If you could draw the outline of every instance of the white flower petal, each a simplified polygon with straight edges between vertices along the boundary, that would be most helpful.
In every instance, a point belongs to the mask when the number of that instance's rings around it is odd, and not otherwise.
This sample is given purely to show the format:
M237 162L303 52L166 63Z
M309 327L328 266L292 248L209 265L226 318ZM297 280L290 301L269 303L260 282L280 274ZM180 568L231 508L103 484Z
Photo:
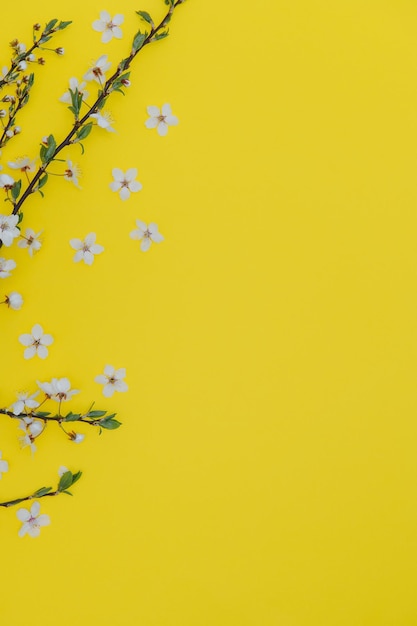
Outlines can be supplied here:
M113 37L113 33L111 29L108 29L106 28L103 33L101 39L102 43L106 43L110 42Z
M129 183L129 188L131 192L137 192L141 190L142 188L142 184L138 181L133 181Z
M42 344L46 346L48 346L52 344L54 340L52 336L49 334L44 334L42 338Z
M119 192L119 195L122 200L127 200L130 196L130 190L126 187L122 187Z
M43 329L41 325L39 324L35 324L32 328L31 332L34 339L38 340L41 339L41 338L43 334Z
M25 333L19 336L19 341L22 345L27 346L31 346L33 343L33 336L30 334Z
M114 394L115 390L115 389L113 384L105 384L103 390L103 395L106 397L110 397Z
M157 131L160 136L166 136L168 132L168 125L163 121L159 121L158 125L157 126Z
M129 168L126 172L124 176L124 180L130 183L131 182L137 177L138 173L138 172L137 168Z
M83 250L78 250L74 256L73 259L74 262L78 262L82 260L84 256L84 254Z
M145 126L149 129L151 129L156 128L159 122L159 121L157 117L149 117L145 122Z
M112 32L113 36L117 39L121 39L123 37L123 33L121 29L117 26L116 26L112 28Z
M17 510L16 514L18 519L22 522L26 522L30 517L30 513L27 509L21 508Z
M36 347L32 345L32 346L29 347L25 349L24 354L24 358L27 359L32 358L36 353Z
M150 116L154 117L158 117L161 113L159 107L152 105L151 106L147 106L147 111Z
M151 240L148 238L144 238L141 242L140 247L143 252L145 252L150 248L151 244Z
M162 115L166 116L171 114L171 105L167 103L162 105Z
M92 251L85 251L83 256L85 264L89 265L90 266L93 264L94 260L94 255L90 252Z
M41 345L40 344L37 348L37 355L42 359L43 359L47 358L48 354L48 350L45 346ZM30 348L29 349L30 351Z

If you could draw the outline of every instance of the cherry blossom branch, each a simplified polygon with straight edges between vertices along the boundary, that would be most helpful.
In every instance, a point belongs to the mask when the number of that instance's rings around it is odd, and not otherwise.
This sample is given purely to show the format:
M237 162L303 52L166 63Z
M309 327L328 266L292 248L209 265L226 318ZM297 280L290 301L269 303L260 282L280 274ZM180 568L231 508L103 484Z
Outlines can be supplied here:
M40 29L40 24L35 24L33 28L34 44L26 51L25 45L16 40L11 42L15 55L11 62L11 66L5 73L0 82L0 90L4 87L16 84L15 95L6 94L2 99L1 102L10 104L8 112L8 120L6 124L3 123L3 119L7 114L5 109L0 109L0 118L3 124L3 131L0 137L0 148L2 148L12 137L20 132L20 128L15 126L17 114L29 102L30 92L34 82L34 72L19 79L20 74L25 71L27 67L27 63L34 62L35 58L33 52L37 48L42 49L41 44L45 43L51 39L54 33L64 29L72 22L58 22L57 18L47 23L44 29L37 40L35 36L35 31ZM57 48L53 51L60 55L63 54L63 48ZM39 57L38 64L44 64L44 60Z
M72 23L71 21L60 21L53 19L46 24L45 28L36 40L35 32L40 30L40 24L33 25L33 43L31 47L26 50L24 44L20 44L18 40L11 41L11 45L15 52L15 57L12 59L10 67L0 80L0 90L5 86L12 84L17 80L19 73L25 70L27 62L33 62L33 52L43 44L49 41L54 33L64 29Z
M45 424L48 422L54 422L62 425L63 423L78 422L110 430L115 430L121 426L121 422L115 419L116 413L108 414L107 416L107 411L101 410L89 410L87 413L81 414L70 412L64 416L59 412L53 415L47 412L33 411L16 414L6 408L0 408L0 414L7 416L12 419L23 420L28 418L42 420Z
M53 497L64 493L68 495L73 495L68 489L80 479L83 472L79 471L74 474L71 471L67 470L61 475L56 491L52 491L52 487L43 487L37 490L33 493L27 496L22 497L3 502L0 502L0 507L8 508L29 500L38 499L46 497Z
M41 147L41 157L43 164L39 167L32 180L18 200L14 198L13 216L18 214L23 204L30 195L38 190L46 184L47 180L46 170L64 148L85 138L91 130L92 122L86 123L93 114L97 114L102 107L112 91L121 91L122 77L140 51L147 45L165 37L169 34L165 29L170 21L175 9L186 0L168 0L170 7L166 15L156 27L146 12L139 12L140 16L152 27L148 34L138 31L133 41L132 50L129 56L120 62L116 71L106 82L93 105L84 116L78 119L79 108L74 114L76 119L73 127L61 143L57 146L53 136L49 135L47 145ZM78 105L81 106L81 100Z

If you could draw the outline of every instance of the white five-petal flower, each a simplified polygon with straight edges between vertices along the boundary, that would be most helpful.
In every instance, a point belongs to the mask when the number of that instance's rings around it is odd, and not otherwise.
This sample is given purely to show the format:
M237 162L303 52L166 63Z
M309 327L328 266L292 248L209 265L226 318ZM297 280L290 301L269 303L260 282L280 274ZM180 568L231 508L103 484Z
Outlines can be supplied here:
M82 100L87 100L89 96L89 91L85 90L86 82L79 82L77 78L73 77L69 79L69 88L74 94L77 89L80 95L82 96ZM62 103L72 104L72 100L71 95L68 89L59 99Z
M0 188L2 188L7 191L11 189L15 181L14 180L10 175L6 174L0 174Z
M49 382L42 383L38 381L37 382L38 385L48 398L53 400L57 402L67 401L71 399L73 395L79 393L79 390L71 389L71 385L70 380L64 377L60 379L54 378Z
M1 257L0 258L0 278L5 278L9 277L12 270L16 268L16 263L15 261L11 259L7 260L5 258Z
M40 249L42 244L39 240L39 238L42 233L42 231L35 233L33 229L29 228L26 228L25 235L20 235L21 239L17 243L18 247L23 248L27 248L30 256L31 256Z
M94 255L99 254L104 251L104 247L100 245L95 243L96 239L96 233L89 233L84 240L79 239L75 238L70 240L70 245L76 252L74 256L74 262L78 262L82 260L88 265L92 265L94 259Z
M112 125L114 122L111 115L108 111L104 111L106 112L93 114L89 117L96 119L97 125L102 128L109 132L116 132Z
M36 169L36 160L31 159L28 157L17 158L14 162L9 161L8 166L12 169L19 170L23 172L33 173Z
M104 43L108 43L114 36L117 40L118 39L122 38L122 31L120 27L124 20L124 16L120 14L116 14L114 18L111 18L110 14L106 11L100 11L100 19L93 22L92 26L95 31L102 33L101 41Z
M40 503L37 501L32 504L30 510L23 508L17 509L17 518L23 523L18 533L19 537L23 537L27 533L30 537L35 537L39 536L41 527L51 524L49 516L45 514L39 515L40 511Z
M30 412L32 410L39 407L39 403L35 399L39 393L38 391L30 395L28 392L17 392L17 400L11 405L10 409L15 416L22 414L25 410Z
M9 468L8 463L7 461L1 459L2 455L2 453L0 450L0 480L2 477L2 473L3 473L7 472Z
M105 80L105 72L108 71L111 66L111 63L107 61L107 55L102 55L96 62L92 64L92 65L83 78L87 81L95 81L102 85Z
M67 168L64 173L64 179L74 183L73 184L77 187L79 187L78 180L79 175L80 177L81 171L77 164L73 164L72 160L67 160Z
M11 292L11 293L5 296L5 304L10 308L14 310L20 310L23 304L23 299L21 295L17 292Z
M121 199L125 200L129 198L131 192L136 192L142 189L142 184L135 180L138 173L136 168L132 168L128 169L125 174L120 168L113 168L112 173L114 180L110 184L111 191L118 192Z
M19 341L23 346L27 346L24 352L24 358L27 359L31 358L37 354L40 358L45 359L48 355L48 351L47 346L50 346L53 342L53 337L48 334L44 334L42 326L35 324L32 329L30 334L25 333L19 336Z
M130 237L135 240L141 240L140 249L145 252L151 247L151 242L160 243L164 239L162 235L158 231L158 226L154 223L150 223L149 225L139 220L135 220L138 227L136 230L131 231Z
M10 247L12 244L14 239L20 235L20 231L17 227L19 216L17 215L0 215L0 240L6 247Z
M44 423L40 421L27 416L19 420L19 428L25 432L24 436L20 438L20 443L22 448L30 447L32 454L37 450L36 446L34 442L37 437L43 432L44 428Z
M103 385L103 395L106 397L111 397L115 391L124 392L128 390L128 386L123 380L126 375L126 368L121 368L116 370L112 365L106 365L104 369L104 374L96 376L95 381L98 383Z
M157 128L157 131L160 136L164 136L167 135L169 126L174 126L178 125L179 121L177 117L172 114L171 109L171 105L167 103L162 105L162 111L156 106L148 106L147 111L150 117L145 121L145 126L150 129Z

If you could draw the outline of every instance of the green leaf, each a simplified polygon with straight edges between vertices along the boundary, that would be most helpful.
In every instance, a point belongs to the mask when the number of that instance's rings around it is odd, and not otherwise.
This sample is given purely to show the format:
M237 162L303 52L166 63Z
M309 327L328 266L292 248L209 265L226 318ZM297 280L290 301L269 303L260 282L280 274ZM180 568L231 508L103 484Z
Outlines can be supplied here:
M160 33L158 33L154 36L154 40L157 41L166 38L170 32L167 30Z
M47 146L45 150L44 157L44 162L47 162L51 160L56 149L56 142L52 134L48 136L47 142Z
M92 418L103 417L105 414L106 416L107 411L98 410L88 411L87 417L94 417Z
M36 419L36 417L40 418L47 417L50 415L50 412L37 412L33 415Z
M11 189L11 194L14 201L16 201L20 194L22 182L21 180L17 180L13 185Z
M69 422L78 421L81 416L79 415L81 414L76 414L71 412L67 414L63 419L64 422Z
M52 19L51 21L46 24L44 31L46 34L46 32L50 32L55 26L58 22L58 19Z
M69 488L73 483L73 476L72 472L68 470L61 477L58 485L58 489L59 491L63 491Z
M81 477L83 472L79 471L74 474L73 475L73 479L72 484L75 484Z
M20 224L22 222L23 218L23 213L20 211L18 214L18 224Z
M108 419L110 420L104 420L100 421L100 425L102 428L111 430L119 428L121 426L121 422L117 420L113 419Z
M79 140L85 139L90 133L94 124L91 122L89 122L78 130L76 134L76 138Z
M45 487L38 489L33 495L34 498L42 497L51 491L52 491L52 487Z
M140 50L140 49L143 45L147 35L138 31L134 38L132 46L134 51L136 52Z
M61 21L58 26L58 30L62 30L66 28L71 24L72 24L72 21Z
M152 19L149 13L145 11L136 11L136 12L144 21L148 23L153 27L154 24Z
M38 186L38 190L42 188L47 182L48 178L48 174L46 173L40 178Z

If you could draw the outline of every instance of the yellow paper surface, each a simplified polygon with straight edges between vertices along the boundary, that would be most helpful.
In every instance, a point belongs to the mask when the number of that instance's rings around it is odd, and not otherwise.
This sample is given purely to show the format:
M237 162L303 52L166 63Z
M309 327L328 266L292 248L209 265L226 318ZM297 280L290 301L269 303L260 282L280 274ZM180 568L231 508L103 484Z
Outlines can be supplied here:
M101 435L85 426L86 441L77 446L51 426L39 440L36 455L19 448L17 423L0 419L0 449L11 467L0 482L0 500L26 494L44 485L56 485L59 465L84 472L70 499L64 495L39 501L52 520L37 539L18 537L17 509L0 509L1 566L0 615L2 624L140 626L412 626L417 623L416 580L417 546L417 400L416 396L417 318L417 6L413 0L314 0L188 1L175 13L168 39L144 50L133 65L128 95L115 94L108 103L118 133L95 129L85 143L85 156L76 145L63 154L82 168L81 191L57 176L45 187L45 198L30 198L24 210L23 226L42 231L43 247L32 260L24 250L2 248L1 254L18 262L12 277L1 282L2 294L19 290L26 300L21 311L2 310L1 407L12 403L18 390L36 391L36 382L66 376L80 392L67 407L82 412L90 405L116 412L124 427ZM80 79L92 61L107 53L114 67L128 52L139 22L134 10L148 10L159 20L165 8L161 0L100 4L76 0L65 6L46 0L40 6L26 0L2 7L0 66L8 64L10 39L30 42L31 24L58 17L74 23L52 43L66 47L64 57L45 52L46 66L37 68L32 100L19 119L23 133L3 150L2 165L22 155L34 156L43 135L65 136L72 116L59 100L73 75ZM48 358L25 360L18 337L38 322L55 338ZM112 168L136 167L143 189L124 203L109 188ZM164 137L145 128L146 106L169 103L181 122ZM129 391L106 400L94 379L107 364L126 368ZM102 9L125 15L123 39L104 45L91 25ZM74 263L69 239L94 232L105 250L90 267ZM143 254L129 236L136 219L157 223L166 240ZM62 173L63 163L49 169Z

